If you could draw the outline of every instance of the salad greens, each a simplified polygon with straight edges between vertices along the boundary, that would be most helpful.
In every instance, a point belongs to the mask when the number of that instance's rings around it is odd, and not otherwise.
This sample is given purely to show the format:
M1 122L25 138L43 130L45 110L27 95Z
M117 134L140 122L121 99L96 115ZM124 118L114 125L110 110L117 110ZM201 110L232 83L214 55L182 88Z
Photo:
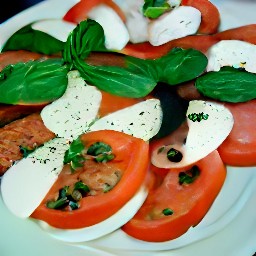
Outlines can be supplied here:
M86 59L91 52L96 51L107 51L104 45L105 40L103 28L95 21L89 19L82 22L71 32L63 49L63 60L43 60L7 66L0 74L0 88L5 90L0 98L0 102L12 104L22 103L35 103L48 102L54 100L63 94L67 85L67 80L66 75L69 70L76 69L80 72L82 78L88 83L92 84L100 89L119 96L138 98L148 95L155 87L159 81L174 85L191 80L202 74L206 67L207 63L207 59L204 54L196 50L190 49L186 50L180 49L174 49L165 56L161 58L153 60L141 59L124 55L125 67L113 66L94 66L86 63ZM35 50L33 42L30 51ZM47 43L42 41L42 44Z
M167 0L145 0L142 10L145 17L151 18L153 19L157 18L163 14L164 13L171 10L171 7Z
M68 68L64 63L62 59L49 59L45 60L30 61L26 63L18 63L14 65L9 65L4 68L0 74L0 88L1 92L0 97L0 102L8 104L20 104L24 103L29 104L38 104L47 102L52 101L58 98L65 92L68 82L67 78Z
M209 72L202 76L197 79L195 85L199 92L204 95L213 99L223 101L236 103L239 102L244 102L256 98L256 92L255 88L256 74L248 72L244 70L239 69L231 67L223 67L220 71L216 72Z
M16 32L8 39L3 48L2 51L3 52L11 50L21 50L19 49L27 50L44 54L55 54L60 52L63 50L65 43L51 36L46 33L36 30L35 31L32 27L33 23L27 25Z
M71 33L67 40L66 46L64 50L63 57L70 67L78 70L85 81L96 86L100 89L119 96L139 98L148 95L154 88L158 82L165 82L171 85L175 85L193 79L202 74L207 64L207 59L204 54L196 50L191 49L187 50L179 49L175 49L171 51L164 57L154 60L141 59L124 55L125 67L111 66L94 66L90 65L84 61L84 57L88 56L91 51L100 51L105 50L102 45L104 41L104 34L102 28L99 28L97 22L91 20L87 20L80 23L76 29ZM85 42L81 48L83 40Z

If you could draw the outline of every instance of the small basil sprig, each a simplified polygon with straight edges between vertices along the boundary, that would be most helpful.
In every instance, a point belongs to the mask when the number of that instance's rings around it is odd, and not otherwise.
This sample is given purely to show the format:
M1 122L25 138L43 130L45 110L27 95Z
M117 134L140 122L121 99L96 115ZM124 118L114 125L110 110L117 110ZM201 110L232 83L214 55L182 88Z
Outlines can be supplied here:
M167 0L145 0L142 10L145 17L151 18L153 19L157 18L167 11L171 10L171 7Z
M255 86L256 78L256 74L248 72L244 70L238 69L231 67L223 67L220 71L216 72L210 72L196 79L195 85L198 91L205 96L214 99L222 101L235 103L240 102L245 102L256 98L256 91Z
M104 44L105 40L103 28L102 29L101 25L94 21L89 19L80 23L70 34L66 42L63 54L63 58L67 63L71 64L78 59L83 60L93 51L107 51Z
M3 48L2 51L3 52L11 50L26 50L39 53L51 55L49 54L55 54L60 52L63 50L65 43L53 37L48 34L41 31L35 30L32 27L33 23L28 25L27 25L16 32L8 39Z
M60 97L65 91L68 83L67 77L68 67L64 63L62 59L49 59L43 60L32 61L25 63L18 63L14 65L9 65L3 69L0 75L0 102L8 104L38 104L52 101Z

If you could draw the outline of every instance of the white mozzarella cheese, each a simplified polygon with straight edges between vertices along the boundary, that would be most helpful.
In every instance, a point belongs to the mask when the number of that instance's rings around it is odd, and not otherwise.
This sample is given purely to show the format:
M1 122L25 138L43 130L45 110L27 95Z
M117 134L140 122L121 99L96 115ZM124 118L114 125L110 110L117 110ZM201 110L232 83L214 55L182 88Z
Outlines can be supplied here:
M202 113L205 115L205 118L200 121L193 121L188 118L187 119L189 129L187 135L185 144L181 145L179 144L175 145L164 145L157 149L152 153L151 162L156 166L162 168L182 167L187 166L196 162L203 158L216 149L226 138L232 129L234 121L231 112L221 104L212 102L202 101L195 100L190 102L187 112L187 117L190 115L196 115ZM167 157L167 152L172 148L176 149L181 152L183 157L180 162L174 162L170 161Z
M105 37L105 45L107 49L116 50L121 50L128 43L129 39L129 34L127 29L124 23L116 12L111 8L103 4L102 4L93 8L88 14L88 18L92 19L99 23L102 27L104 31Z
M151 22L148 29L149 37L149 42L154 46L158 46L168 42L172 40L184 37L188 35L191 35L196 33L200 25L201 21L201 14L199 10L193 7L187 6L180 6L165 14L164 14L157 19L152 21Z
M173 8L180 6L181 2L181 0L169 0L166 2L170 4L169 5Z
M41 31L50 35L63 42L67 42L66 41L70 33L76 26L76 24L62 20L63 19L44 19L46 20L41 20L36 22L32 24L32 29L36 30Z
M247 42L236 40L222 40L214 45L210 48L207 54L208 58L208 62L207 71L219 71L221 67L226 66L232 66L235 68L243 68L249 72L256 73L256 62L255 64L256 56L256 45L251 44Z
M162 111L159 99L150 99L145 101L138 103L130 107L117 111L106 116L98 120L90 127L90 131L105 130L113 130L122 132L147 141L155 135L156 135L159 130L161 126L162 120Z
M66 139L60 138L55 138L36 150L27 157L12 166L3 176L1 182L1 192L3 200L8 209L15 215L22 218L29 217L32 213L39 205L49 190L56 180L63 167L63 162L65 151L69 148L69 144Z
M46 127L60 137L69 138L75 138L79 135L87 131L89 124L94 121L98 113L102 97L101 93L96 87L92 86L86 85L83 79L79 75L78 71L73 71L68 73L68 85L66 90L63 96L52 103L43 108L41 112L41 116L44 123Z

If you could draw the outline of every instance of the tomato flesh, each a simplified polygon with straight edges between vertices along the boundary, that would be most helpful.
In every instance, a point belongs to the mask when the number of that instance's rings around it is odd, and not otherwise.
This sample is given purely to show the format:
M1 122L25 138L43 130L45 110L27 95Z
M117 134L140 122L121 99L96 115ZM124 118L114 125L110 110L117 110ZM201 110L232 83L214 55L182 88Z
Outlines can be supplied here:
M244 103L234 103L236 104L229 103L225 103L225 107L227 107L231 112L234 118L234 125L232 130L226 140L222 143L218 149L219 153L225 164L229 165L238 166L252 166L256 165L256 134L255 130L256 124L256 100L252 100Z
M224 182L226 175L226 169L217 151L216 150L195 164L199 168L200 173L197 179L192 184L179 184L179 173L190 169L191 166L186 169L170 169L165 176L162 183L156 188L151 190L144 204L130 221L122 227L123 231L134 238L146 241L155 242L162 242L177 238L186 232L189 228L198 224L205 215L211 206L219 192ZM170 209L174 213L167 216L163 214L163 209Z
M46 206L47 202L54 199L59 190L68 185L72 185L83 177L88 169L85 161L85 168L83 168L84 173L78 171L71 173L69 166L65 166L59 177L37 209L33 213L31 217L47 222L51 226L63 229L75 229L90 226L98 223L108 218L118 211L123 205L129 201L138 190L144 181L148 168L148 163L149 159L148 154L149 147L147 143L140 139L135 138L129 135L119 132L107 130L108 131L98 131L89 133L82 135L81 139L87 148L94 143L99 141L111 145L115 158L109 162L96 164L95 175L99 175L99 179L106 180L106 167L113 173L113 169L120 171L121 179L115 184L114 188L106 193L97 193L93 195L83 197L79 202L81 206L77 209L72 211L66 211L50 209ZM93 178L92 170L90 170L90 174ZM95 191L99 189L94 187Z

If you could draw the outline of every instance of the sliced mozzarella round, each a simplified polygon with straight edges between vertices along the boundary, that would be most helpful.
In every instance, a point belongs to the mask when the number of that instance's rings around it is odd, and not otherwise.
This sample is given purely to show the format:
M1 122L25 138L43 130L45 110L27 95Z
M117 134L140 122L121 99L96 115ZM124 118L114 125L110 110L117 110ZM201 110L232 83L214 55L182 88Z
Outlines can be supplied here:
M117 212L107 219L97 224L87 227L79 229L69 229L65 230L56 228L50 226L45 222L39 221L40 226L52 236L60 240L68 242L83 242L93 240L108 234L116 230L122 226L132 218L141 206L145 200L147 196L148 192L147 186L142 185L138 192Z
M73 71L68 73L68 86L63 96L52 103L43 108L41 112L41 116L44 123L47 128L55 133L57 136L67 138L75 138L79 135L87 131L89 126L95 119L98 113L102 97L101 93L96 87L92 86L86 85L83 79L79 75L78 71Z
M129 39L129 34L127 29L124 23L116 12L111 8L103 4L102 4L93 8L88 14L88 18L92 19L98 22L103 28L105 36L105 45L107 49L116 50L121 50L128 43Z
M76 24L62 20L63 19L47 19L45 20L41 20L36 22L32 24L32 29L44 32L50 35L63 42L67 42L66 41L70 33L76 26Z
M159 130L161 126L162 120L162 111L159 99L148 99L150 100L143 101L132 106L115 112L108 115L98 120L90 127L90 131L105 130L113 130L122 132L147 141L155 135L156 135Z
M195 100L190 102L187 112L187 117L191 115L196 117L203 114L205 118L197 120L189 120L192 118L187 118L188 125L189 128L185 145L176 144L178 145L164 145L157 149L153 151L151 159L152 164L158 167L163 168L182 167L187 166L196 162L203 158L216 149L225 139L228 135L232 129L234 121L231 112L220 103L216 103L204 101ZM171 149L175 149L182 153L182 157L181 161L177 162L170 161L167 157L167 152Z
M148 41L148 29L149 19L148 19L144 16L142 12L142 8L144 3L144 0L138 0L134 1L128 0L130 1L125 0L127 1L122 1L122 3L118 3L123 10L125 14L126 18L126 22L125 23L129 33L130 38L130 42L135 43L139 43L143 42Z
M201 15L200 11L193 7L187 6L180 6L161 16L157 19L152 21L149 26L148 30L149 36L149 42L154 46L158 46L168 42L175 39L184 37L188 35L191 35L196 33L200 25L201 21Z
M219 71L221 67L226 66L232 66L235 68L243 68L249 72L256 73L256 67L255 63L256 55L256 45L251 44L247 42L236 40L222 40L214 45L210 48L207 54L208 58L208 62L207 71Z
M8 209L15 215L22 218L29 217L42 201L46 194L54 183L63 167L63 162L65 151L69 148L69 144L66 139L60 138L55 138L36 150L27 157L12 166L3 176L1 182L1 192L3 200Z

